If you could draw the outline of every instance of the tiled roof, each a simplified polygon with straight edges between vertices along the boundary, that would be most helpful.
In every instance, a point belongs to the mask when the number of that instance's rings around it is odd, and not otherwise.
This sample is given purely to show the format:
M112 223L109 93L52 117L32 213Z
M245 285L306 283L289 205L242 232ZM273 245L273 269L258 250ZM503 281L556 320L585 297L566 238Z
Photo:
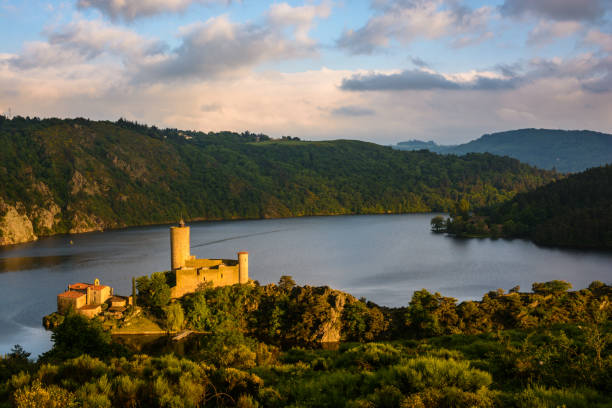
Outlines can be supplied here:
M69 285L69 288L73 290L86 290L87 288L91 288L94 290L101 290L109 286L104 285L96 285L85 283L77 283Z
M71 298L78 298L82 296L85 296L85 294L80 292L72 291L68 290L70 291L68 291L58 294L58 297Z
M94 310L102 307L98 304L93 304L91 305L85 305L80 308L82 310Z

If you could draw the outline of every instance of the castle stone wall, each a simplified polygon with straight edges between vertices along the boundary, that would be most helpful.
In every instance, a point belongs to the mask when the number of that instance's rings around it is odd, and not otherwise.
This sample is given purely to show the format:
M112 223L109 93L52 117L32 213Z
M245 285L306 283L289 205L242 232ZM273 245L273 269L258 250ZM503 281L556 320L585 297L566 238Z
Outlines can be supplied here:
M77 297L65 297L60 294L57 297L57 308L59 313L66 313L69 309L77 310L82 307L86 305L86 296L84 295Z
M175 271L176 275L176 286L171 289L171 297L176 298L181 297L185 294L195 292L202 283L211 282L213 287L230 285L239 283L239 267L234 260L235 265L224 265L222 264L212 268L189 268L179 269Z

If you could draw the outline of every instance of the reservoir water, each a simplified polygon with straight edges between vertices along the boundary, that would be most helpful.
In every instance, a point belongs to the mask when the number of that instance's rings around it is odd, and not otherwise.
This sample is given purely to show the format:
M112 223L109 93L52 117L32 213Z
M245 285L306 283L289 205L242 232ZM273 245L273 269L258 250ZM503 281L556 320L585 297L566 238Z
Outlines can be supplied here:
M612 253L539 247L525 240L459 239L430 233L429 224L432 214L345 216L192 223L191 228L191 252L201 258L236 258L236 251L249 251L249 276L263 284L277 281L281 275L292 275L298 284L327 285L387 306L407 305L414 291L423 288L462 300L479 299L488 291L500 288L507 290L519 284L524 291L530 289L532 283L557 279L570 281L577 288L584 288L595 279L612 284ZM131 294L131 277L169 269L169 234L167 225L46 238L36 242L0 249L0 354L8 353L14 344L20 344L35 357L51 347L50 334L41 327L42 316L56 310L56 296L72 282L91 282L96 278L113 287L118 294Z

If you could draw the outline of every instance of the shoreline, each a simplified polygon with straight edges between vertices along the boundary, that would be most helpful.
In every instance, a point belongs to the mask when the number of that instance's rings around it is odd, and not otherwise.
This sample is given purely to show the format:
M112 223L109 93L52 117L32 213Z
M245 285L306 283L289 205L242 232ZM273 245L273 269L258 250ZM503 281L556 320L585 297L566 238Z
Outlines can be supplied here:
M224 218L193 218L184 221L187 223L229 222L234 221L252 221L267 220L301 218L320 217L357 216L380 215L400 215L423 214L448 214L444 212L432 211L424 211L422 212L383 212L361 213L314 214L308 215L300 215L281 217L266 217L252 218L248 217ZM36 239L12 244L0 245L0 250L14 248L19 246L36 242L49 238L70 237L76 237L85 235L105 232L126 230L136 228L142 228L164 226L171 226L177 223L169 221L160 223L150 223L138 224L113 228L99 229L94 229L89 231L74 233L60 233L40 236Z

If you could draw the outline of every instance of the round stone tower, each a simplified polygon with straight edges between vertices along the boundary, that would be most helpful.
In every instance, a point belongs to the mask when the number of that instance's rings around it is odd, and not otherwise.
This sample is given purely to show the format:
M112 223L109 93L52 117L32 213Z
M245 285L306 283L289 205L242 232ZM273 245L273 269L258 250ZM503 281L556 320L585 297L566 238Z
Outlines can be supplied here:
M248 252L238 252L237 255L238 255L239 269L239 283L243 284L248 282L249 279L248 274Z
M190 229L181 219L180 225L171 227L170 229L171 251L171 269L174 270L184 267L186 261L190 256Z

